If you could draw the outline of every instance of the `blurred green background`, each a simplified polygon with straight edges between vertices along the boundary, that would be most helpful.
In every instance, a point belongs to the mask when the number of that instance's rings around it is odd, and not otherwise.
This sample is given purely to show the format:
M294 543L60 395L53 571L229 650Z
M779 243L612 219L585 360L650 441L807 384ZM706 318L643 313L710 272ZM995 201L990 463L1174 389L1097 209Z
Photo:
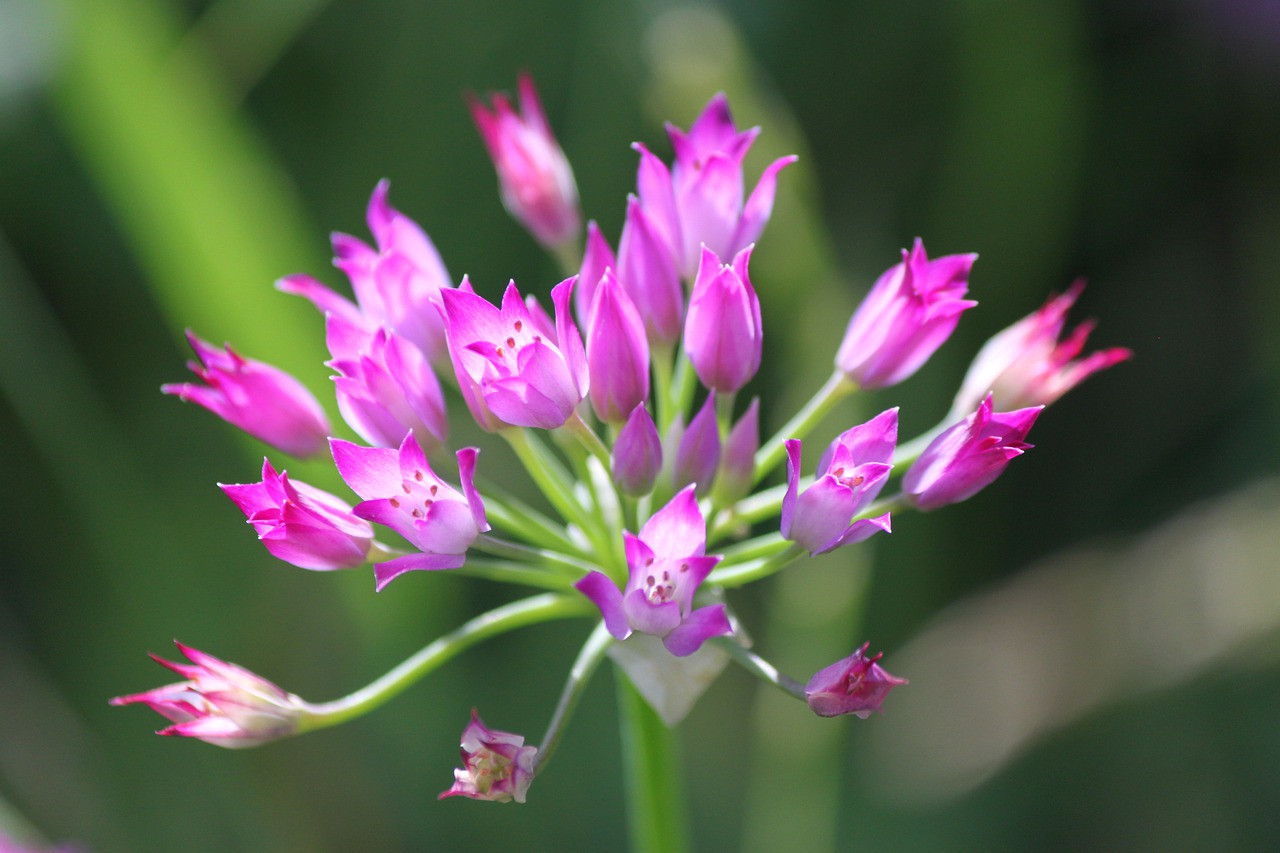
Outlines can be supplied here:
M892 671L912 679L874 720L820 720L730 669L683 725L689 810L701 850L1264 850L1280 848L1280 578L1280 490L1276 478L1280 385L1280 5L1264 0L996 0L678 4L661 0L481 0L465 4L346 0L0 0L0 697L0 799L43 835L101 851L465 850L481 844L524 850L624 850L619 748L610 672L599 673L550 768L521 807L434 800L449 783L460 731L474 705L495 728L540 733L588 623L545 625L480 646L374 714L343 727L241 753L149 734L161 719L105 700L165 683L144 651L170 655L172 637L248 667L314 701L343 695L513 590L444 575L407 577L375 597L369 572L308 573L270 559L213 483L253 481L264 449L202 411L159 395L160 383L184 379L184 327L296 372L329 404L321 321L308 305L271 289L275 277L304 270L337 286L325 235L335 229L365 236L364 205L377 179L391 178L393 203L429 230L452 273L493 294L509 277L538 292L557 280L553 266L501 208L491 167L464 108L463 92L513 87L518 70L531 71L577 175L586 213L616 240L640 140L666 155L662 119L686 126L712 92L726 90L741 124L763 124L748 179L777 153L800 151L752 265L770 336L759 391L767 433L820 384L856 299L918 234L932 253L981 252L970 291L981 304L916 379L841 411L817 440L862 416L899 403L907 437L935 423L979 344L1082 274L1090 283L1078 311L1103 320L1094 345L1130 345L1137 356L1053 405L1031 435L1038 446L974 501L929 516L905 515L875 544L825 557L731 597L764 655L802 677L870 638ZM323 466L289 466L306 480L334 487Z

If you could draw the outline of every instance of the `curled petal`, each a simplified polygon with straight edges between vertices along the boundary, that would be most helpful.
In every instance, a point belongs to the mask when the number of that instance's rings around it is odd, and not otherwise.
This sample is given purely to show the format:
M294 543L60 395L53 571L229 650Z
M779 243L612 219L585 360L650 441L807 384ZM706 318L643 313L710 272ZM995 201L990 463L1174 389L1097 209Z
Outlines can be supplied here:
M592 571L576 583L575 587L600 609L607 629L615 639L622 640L631 635L631 629L623 604L622 594L614 582L601 572Z
M381 591L395 578L409 571L418 570L442 570L460 568L465 562L465 554L445 554L415 553L396 558L387 562L375 564L374 573L377 591Z
M697 651L708 638L730 634L732 629L723 604L716 604L693 611L682 623L663 638L663 645L676 657L685 657Z

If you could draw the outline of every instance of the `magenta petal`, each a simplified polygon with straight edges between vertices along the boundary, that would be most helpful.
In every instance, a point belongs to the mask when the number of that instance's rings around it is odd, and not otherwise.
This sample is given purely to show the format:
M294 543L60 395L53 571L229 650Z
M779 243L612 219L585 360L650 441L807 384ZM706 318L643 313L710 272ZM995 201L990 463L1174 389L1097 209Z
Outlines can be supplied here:
M447 570L461 567L465 562L465 554L437 554L419 553L406 555L374 566L376 591L380 591L395 578L409 571L418 570Z
M632 590L643 587L643 580L646 567L654 562L657 558L652 548L641 538L627 531L623 532L625 557L629 568L628 590Z
M725 92L716 92L691 125L687 134L671 124L666 128L679 161L683 162L693 160L703 153L726 149L734 144L738 135Z
M637 190L639 204L644 210L648 225L652 230L652 235L666 250L673 271L684 267L685 263L681 224L677 210L671 174L666 165L639 142L632 146L641 156L637 177Z
M683 489L665 506L657 512L645 523L640 532L640 538L658 554L677 558L703 554L706 540L705 521L698 506L693 485Z
M832 544L817 553L825 553L836 548L863 541L880 532L891 533L891 521L889 512L878 517L856 521Z
M597 287L591 310L591 321L588 325L587 360L590 376L590 399L597 418L610 423L621 423L649 397L649 346L643 320L631 299L610 271L606 271Z
M506 338L506 329L499 309L472 291L461 288L442 292L441 297L447 320L447 328L451 349L460 350L476 340L492 341Z
M848 527L854 512L854 496L852 490L838 481L835 477L823 476L803 492L795 502L790 529L784 536L802 546L812 554L820 553L833 547Z
M276 282L276 288L282 292L303 297L312 302L321 312L334 314L353 324L369 324L357 305L308 275L302 274L294 274L283 277Z
M464 502L455 500L437 500L430 507L423 518L414 520L414 533L409 540L425 551L441 554L462 554L468 549L478 534L475 521L469 508Z
M715 567L724 558L720 555L698 556L691 555L678 560L678 565L676 571L680 575L675 598L682 611L686 613L691 609L693 597L698 588Z
M653 420L643 405L639 404L633 410L614 442L611 457L611 471L617 485L624 493L633 497L639 497L651 492L662 466L663 456L661 439Z
M894 407L881 413L865 423L847 430L835 439L825 452L816 469L819 474L825 474L829 469L834 449L838 446L844 446L856 464L870 462L891 463L897 442L898 430L898 408Z
M674 630L682 621L679 605L672 600L655 605L649 601L644 590L636 589L624 595L622 604L629 623L634 630L655 636L662 637Z
M562 281L552 289L551 296L555 311L555 325L557 342L563 359L576 386L576 399L580 401L587 393L589 380L588 368L584 345L579 331L574 322L571 308L572 294L578 278L574 277Z
M756 242L770 219L775 198L778 173L785 167L798 160L795 154L777 159L767 167L745 204L733 245L738 246L746 246Z
M393 530L410 541L415 541L416 531L413 517L402 509L398 497L365 500L357 505L352 510L357 517Z
M783 537L788 540L793 540L793 525L797 503L799 479L801 475L802 449L802 442L798 439L787 439L784 444L787 455L787 488L781 507L780 532Z
M606 270L617 269L617 261L613 251L593 220L588 222L587 229L586 245L578 279L578 284L574 292L574 304L579 326L588 327L590 318L590 309L594 299L595 291Z
M493 381L486 386L486 403L495 416L506 424L522 427L534 427L551 430L563 425L568 415L566 408L550 398L522 378L514 377L507 379Z
M724 153L716 152L707 157L691 180L681 179L677 194L684 236L684 251L687 264L699 257L699 244L704 244L722 257L728 257L738 248L732 244L743 202L743 182L741 162Z
M680 338L684 306L684 292L670 247L664 241L637 200L632 196L628 201L627 217L619 244L617 276L642 315L651 342L655 344L671 344Z
M358 495L365 500L396 493L400 487L401 480L399 456L398 451L390 448L375 448L363 447L341 439L330 439L331 450L337 470L348 486Z
M672 654L678 657L687 656L697 651L707 639L716 636L729 635L732 631L723 603L697 609L688 615L682 623L663 638L663 644Z
M613 637L619 640L625 639L632 633L623 606L623 595L614 582L601 572L592 571L573 585L600 609L607 629Z
M474 447L467 447L459 450L456 454L459 470L460 484L476 527L481 533L490 529L482 499L474 485L474 477L479 449Z
M697 486L700 495L709 494L719 464L720 450L719 428L715 412L713 393L707 397L703 406L684 432L676 449L673 471L673 484L678 488L692 483Z

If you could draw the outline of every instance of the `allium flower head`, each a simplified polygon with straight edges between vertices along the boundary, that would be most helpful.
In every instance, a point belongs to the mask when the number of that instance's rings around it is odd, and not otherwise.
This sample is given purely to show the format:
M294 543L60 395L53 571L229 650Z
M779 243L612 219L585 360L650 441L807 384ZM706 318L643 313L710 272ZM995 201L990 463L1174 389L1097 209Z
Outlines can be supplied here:
M462 733L461 744L462 768L454 769L455 783L439 795L439 799L454 796L461 796L481 800L525 803L527 791L533 779L533 762L538 750L533 746L524 746L524 736L487 728L473 708L471 720Z
M871 503L882 489L893 466L891 462L896 443L898 419L895 407L845 432L832 443L819 463L814 483L802 492L798 492L801 469L801 442L794 439L786 441L788 460L788 488L782 505L781 532L784 538L794 541L814 555L827 552L841 546L862 541L879 532L890 530L890 515L886 513L878 517L853 521L854 517Z
M916 372L953 332L961 313L978 303L964 299L971 267L977 256L972 254L945 256L929 261L921 241L917 239L911 251L903 250L903 261L881 275L851 319L835 361L837 367L850 379L867 389L891 386L904 380Z
M245 515L268 551L279 559L305 569L326 570L349 568L364 564L373 539L373 531L368 522L354 515L350 506L333 495L304 483L290 480L286 472L277 473L268 460L264 458L261 483L219 485Z
M692 601L698 587L722 557L704 555L706 535L705 523L691 486L684 489L646 522L638 537L628 532L624 534L629 576L625 590L620 592L614 582L601 572L591 572L574 586L600 608L607 628L616 639L625 639L635 631L660 637L668 651L679 657L693 654L708 638L731 633L731 628L722 603L693 610Z
M703 246L700 264L689 304L684 330L685 349L702 383L707 387L721 393L735 393L755 375L761 363L763 338L760 302L747 274L752 245L742 249L729 265L720 263L720 258L710 248Z
M256 360L244 358L227 346L221 350L200 339L188 330L187 337L198 359L187 363L188 367L205 385L190 383L162 385L161 392L176 395L184 401L196 403L257 438L295 456L304 457L320 453L330 429L322 408L316 399L297 379L277 368Z
M556 247L573 239L578 233L581 222L577 189L572 170L550 127L531 78L523 73L518 80L520 112L515 111L504 94L493 94L491 111L477 98L471 98L472 115L497 170L503 202L508 212L546 246Z
M551 290L555 309L555 340L550 339L522 300L514 282L509 284L499 309L466 287L444 293L444 309L450 351L463 395L481 427L492 430L508 425L552 429L562 426L588 391L588 371L584 345L571 316L570 301L575 279L566 280Z
M873 712L881 711L881 704L894 687L907 684L907 680L891 675L878 665L882 652L869 657L865 655L870 643L866 643L850 656L819 671L810 679L805 689L806 699L811 709L820 716L829 717L851 714L862 719L868 718Z
M1031 407L1003 413L993 412L993 396L988 394L975 412L934 439L904 476L903 491L918 509L925 511L967 499L994 481L1003 471L1010 461L1032 447L1024 440L1044 406Z
M457 452L461 492L434 473L413 434L408 433L398 449L362 447L339 439L331 439L334 460L342 479L364 500L352 510L358 517L391 528L422 552L402 556L375 566L375 580L379 590L405 571L459 568L464 564L466 551L479 534L489 529L482 500L473 485L477 448L465 448Z
M300 699L254 673L182 644L175 643L191 664L170 662L152 654L154 660L183 677L184 681L142 693L110 699L111 705L145 704L174 723L157 733L163 735L194 737L212 744L229 748L251 747L294 734L306 713L305 705Z
M1092 374L1133 357L1128 348L1117 347L1095 352L1083 358L1078 358L1095 324L1091 321L1082 322L1065 339L1060 341L1068 311L1083 291L1084 282L1077 282L1064 294L1051 296L1042 308L995 335L981 349L967 372L952 409L956 413L971 412L988 392L994 395L996 405L1007 408L1050 404Z
M700 244L705 244L721 257L731 257L758 239L771 215L778 172L797 158L790 156L778 159L768 166L744 205L743 162L760 128L738 132L723 92L714 96L687 132L668 123L667 128L675 156L670 170L642 146L635 146L642 156L637 182L641 203L666 241L682 275L691 279L699 262Z

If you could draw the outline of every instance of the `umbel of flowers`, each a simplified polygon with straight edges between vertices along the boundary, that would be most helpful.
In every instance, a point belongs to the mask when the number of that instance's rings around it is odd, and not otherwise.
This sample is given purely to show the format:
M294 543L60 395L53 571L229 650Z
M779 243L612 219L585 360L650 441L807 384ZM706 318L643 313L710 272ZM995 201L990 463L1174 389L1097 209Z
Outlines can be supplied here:
M763 444L759 424L770 402L738 399L761 365L764 323L749 264L771 214L777 179L793 157L771 162L747 193L743 162L759 130L737 130L724 95L715 95L687 131L670 126L671 163L639 144L637 183L616 245L581 215L574 178L528 78L520 79L519 112L502 96L471 105L510 213L566 267L567 278L552 287L508 284L496 304L450 274L420 225L390 205L387 181L375 187L366 212L373 243L341 233L333 236L334 264L349 281L354 301L305 274L286 276L276 286L309 300L322 312L338 409L359 443L335 437L314 396L281 370L191 337L198 382L161 389L197 403L288 455L329 455L352 494L339 497L290 478L277 461L264 460L260 482L221 486L274 558L317 572L371 567L377 591L408 573L450 571L541 591L470 620L364 687L335 701L311 703L246 670L182 645L188 663L160 662L181 676L177 683L112 701L148 705L172 721L162 732L240 748L343 722L370 710L475 643L533 623L572 617L595 618L539 745L485 725L474 711L461 736L462 765L444 796L521 802L555 750L584 686L607 655L667 724L677 723L712 677L731 660L825 716L869 717L904 680L885 671L866 645L800 683L752 652L732 612L732 590L819 555L890 532L895 512L935 509L971 498L1029 448L1027 434L1043 409L1087 376L1131 356L1121 348L1080 356L1091 324L1060 338L1079 285L992 339L976 358L945 420L924 436L899 444L896 407L817 443L807 437L835 403L861 389L883 389L908 379L944 344L973 301L966 298L975 254L930 256L919 239L874 282L840 341L831 341L832 378ZM547 503L537 510L501 489L506 472L485 477L480 449L449 447L448 416L467 417L508 443Z

